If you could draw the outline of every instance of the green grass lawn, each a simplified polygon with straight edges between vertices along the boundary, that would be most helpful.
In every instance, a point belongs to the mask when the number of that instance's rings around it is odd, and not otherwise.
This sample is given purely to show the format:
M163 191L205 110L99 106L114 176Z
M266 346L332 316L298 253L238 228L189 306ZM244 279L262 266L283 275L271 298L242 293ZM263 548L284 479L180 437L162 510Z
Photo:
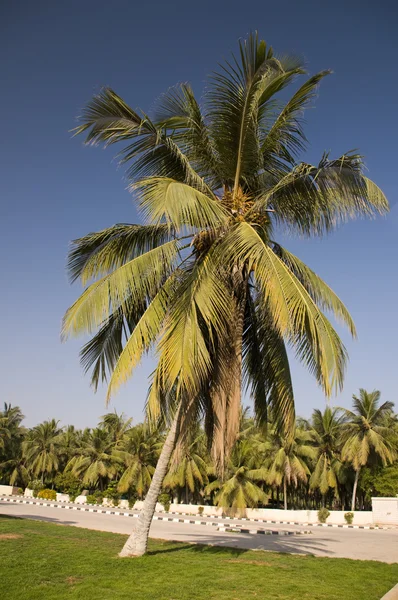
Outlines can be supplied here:
M124 559L117 558L126 536L34 521L0 516L0 590L8 600L41 600L68 599L91 600L249 600L253 598L271 600L378 600L398 580L398 566L369 561L358 561L240 550L157 541L151 541L149 554L142 558Z

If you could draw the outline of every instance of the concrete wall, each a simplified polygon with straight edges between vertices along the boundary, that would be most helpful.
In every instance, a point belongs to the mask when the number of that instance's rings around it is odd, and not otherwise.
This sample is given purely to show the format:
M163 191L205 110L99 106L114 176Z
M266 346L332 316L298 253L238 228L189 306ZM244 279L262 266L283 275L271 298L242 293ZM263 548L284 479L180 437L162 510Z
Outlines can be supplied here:
M375 498L372 498L372 502L373 522L379 524L393 524L398 525L398 497L379 497Z
M56 500L59 502L69 502L69 496L68 494L60 493L57 492L56 495Z
M4 485L0 485L0 495L7 496L16 495L18 492L18 488L13 486Z
M269 509L246 509L242 515L248 518L278 521L292 521L302 523L314 523L318 522L317 510L295 510ZM198 515L198 506L187 504L171 504L170 511L181 514L186 513L194 515ZM354 511L354 517L353 524L360 525L369 524L373 523L372 511ZM330 511L330 515L326 523L332 524L345 524L344 514L349 511ZM230 515L228 509L224 510L213 506L204 506L203 516L213 516ZM143 503L137 501L134 508L139 510ZM164 507L158 503L156 510L162 512Z

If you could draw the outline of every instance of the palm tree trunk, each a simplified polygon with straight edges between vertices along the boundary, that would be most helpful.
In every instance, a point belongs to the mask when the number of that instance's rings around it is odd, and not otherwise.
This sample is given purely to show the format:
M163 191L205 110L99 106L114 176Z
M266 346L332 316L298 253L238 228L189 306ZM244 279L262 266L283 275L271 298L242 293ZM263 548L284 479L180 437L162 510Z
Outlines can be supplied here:
M158 497L161 490L162 484L167 471L170 459L178 437L181 412L181 404L177 410L164 444L147 494L140 514L133 532L129 537L119 555L121 557L141 556L146 553L150 528Z
M286 478L284 477L283 483L284 501L284 510L287 510L287 487Z
M351 507L351 511L355 511L356 497L357 488L359 477L360 472L360 468L356 471L355 476L355 478L353 490Z

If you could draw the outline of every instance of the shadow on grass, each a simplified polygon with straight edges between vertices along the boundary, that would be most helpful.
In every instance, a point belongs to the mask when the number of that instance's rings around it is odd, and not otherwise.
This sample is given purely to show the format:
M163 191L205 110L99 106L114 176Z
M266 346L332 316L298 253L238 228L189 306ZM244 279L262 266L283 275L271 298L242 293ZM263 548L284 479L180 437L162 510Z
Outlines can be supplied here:
M209 554L213 554L215 555L224 553L236 557L249 551L249 549L236 548L225 546L217 546L193 543L184 544L180 542L174 542L177 546L156 550L150 550L147 554L152 556L189 550L194 553ZM164 540L156 539L156 542L164 542Z

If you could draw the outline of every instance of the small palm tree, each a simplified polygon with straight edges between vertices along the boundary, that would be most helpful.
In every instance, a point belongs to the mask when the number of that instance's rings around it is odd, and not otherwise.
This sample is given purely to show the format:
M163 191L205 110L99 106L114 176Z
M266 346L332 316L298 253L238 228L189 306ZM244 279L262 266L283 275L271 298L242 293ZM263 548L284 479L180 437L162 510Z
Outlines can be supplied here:
M58 447L58 451L62 468L63 469L69 461L76 453L79 446L79 432L75 429L74 425L68 425L62 432L59 437Z
M194 430L190 436L190 440L183 440L177 447L171 461L171 466L164 480L163 485L165 489L176 490L185 490L185 501L188 505L190 493L193 497L198 489L201 489L208 484L206 456L207 457L205 437L203 432L199 430Z
M113 455L122 473L121 477L118 483L118 490L123 493L132 490L136 491L138 498L142 500L150 485L162 444L159 433L150 429L147 424L140 424L125 432L122 439L113 451Z
M257 508L260 504L265 505L268 500L268 496L259 484L265 483L267 476L267 470L259 465L258 442L253 439L240 439L235 445L229 461L225 477L223 480L217 479L208 484L205 490L208 495L215 492L214 501L218 506L225 508L231 508L234 513L242 514L247 507L253 508ZM210 469L208 473L215 474L214 469Z
M132 419L126 417L123 413L120 415L117 414L116 410L112 413L108 413L101 417L101 422L100 420L99 426L106 430L114 444L117 445L122 441L125 435L131 428Z
M386 419L391 415L394 404L387 401L379 406L381 393L377 390L370 392L360 388L359 398L353 394L353 411L343 409L348 422L344 425L343 438L344 442L341 454L343 460L351 464L355 472L355 477L352 495L351 511L355 511L357 487L361 468L378 459L382 462L383 466L392 463L396 456L396 451L393 444L391 431L387 424Z
M310 474L310 470L308 462L315 459L317 453L315 448L311 444L313 439L310 432L297 427L293 437L281 434L274 430L270 435L270 439L265 445L265 451L266 455L265 464L268 469L266 481L271 485L279 487L283 483L284 505L286 511L288 507L287 500L287 488L291 485L297 486L299 482L307 482Z
M40 477L43 484L46 475L50 477L58 470L59 464L59 448L60 438L62 431L58 426L59 421L53 419L44 422L36 426L31 430L22 444L22 450L27 469L36 477Z
M82 477L82 481L84 485L93 486L99 485L102 491L104 488L104 481L115 478L117 471L116 462L112 453L114 445L107 431L102 428L95 428L90 432L82 443L81 447L76 450L76 454L69 462L66 467L66 471L71 471L76 477Z
M341 414L340 409L327 407L323 413L318 409L314 409L311 422L312 429L311 429L317 453L317 458L314 469L310 478L310 489L319 489L324 498L331 487L337 499L339 495L338 490L339 475L341 470L340 445L342 427L345 421L345 417Z
M27 430L21 424L24 416L18 406L11 406L11 404L4 403L4 409L0 413L0 480L15 486L18 483L22 485L26 485L29 477L25 464L25 460L22 454L21 445Z
M145 353L155 347L158 359L147 407L151 419L167 412L172 423L134 536L125 544L123 555L139 555L146 551L148 533L156 502L180 429L181 415L190 415L191 403L206 412L207 432L212 443L212 457L221 476L238 434L243 380L252 388L256 418L263 423L271 404L282 428L294 429L294 396L286 344L294 347L298 358L314 374L327 396L342 387L347 354L341 340L325 314L326 309L344 322L354 337L356 329L344 304L318 275L274 239L280 225L306 236L322 235L350 217L387 212L388 203L380 189L364 175L362 157L349 152L334 160L324 153L315 166L297 160L306 143L302 122L303 111L313 100L318 84L330 72L324 71L306 79L282 108L277 95L305 73L300 60L277 56L256 34L240 44L239 59L227 64L214 76L201 106L187 84L178 85L161 97L153 118L136 112L113 90L106 88L85 108L76 134L87 134L86 143L122 144L122 162L129 165L128 176L146 224L140 225L120 224L74 241L68 262L71 280L80 279L87 289L65 314L63 336L86 334L93 335L81 352L85 370L93 368L93 385L109 377L108 398L129 378ZM166 400L177 392L176 403Z

